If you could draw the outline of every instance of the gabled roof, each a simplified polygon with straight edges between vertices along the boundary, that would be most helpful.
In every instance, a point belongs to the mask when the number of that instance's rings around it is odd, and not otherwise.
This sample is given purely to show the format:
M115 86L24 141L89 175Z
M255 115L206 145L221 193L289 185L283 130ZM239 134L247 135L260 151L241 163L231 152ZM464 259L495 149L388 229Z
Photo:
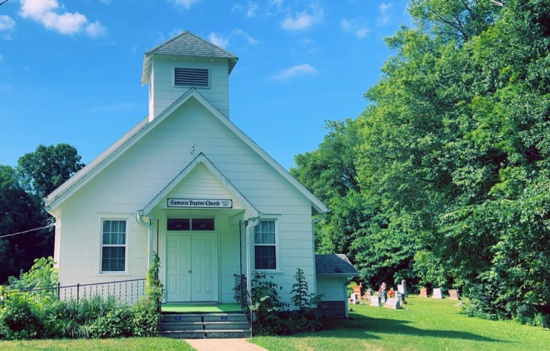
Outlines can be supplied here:
M205 166L208 171L217 179L219 183L223 185L240 204L244 206L250 217L258 217L259 212L219 170L214 165L203 153L199 153L196 158L175 177L170 183L145 206L141 212L142 215L147 215L173 190L198 166L201 165Z
M356 269L351 263L345 254L318 254L315 256L316 270L316 275L335 276L344 276L348 277L353 276L357 276L359 275Z
M323 213L328 212L328 208L261 148L195 89L191 88L150 122L146 118L140 122L131 130L114 144L89 164L68 180L45 199L45 204L48 211L52 212L63 203L63 201L75 193L91 180L97 174L111 164L119 157L170 115L178 108L191 99L195 99L205 107L209 112L268 163L269 165L292 185L310 201L314 210L318 213Z
M215 45L203 39L188 31L185 31L180 34L155 47L144 54L144 59L141 82L143 84L150 84L151 58L154 55L164 55L190 57L223 58L229 59L228 73L230 73L238 60L238 57Z

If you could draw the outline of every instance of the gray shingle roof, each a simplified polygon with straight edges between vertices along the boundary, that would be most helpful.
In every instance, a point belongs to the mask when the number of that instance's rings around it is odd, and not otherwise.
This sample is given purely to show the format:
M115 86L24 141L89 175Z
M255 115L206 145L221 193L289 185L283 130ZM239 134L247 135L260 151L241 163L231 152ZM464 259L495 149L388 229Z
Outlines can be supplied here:
M358 273L345 254L321 254L315 256L317 274L326 275L336 275L353 276L357 276Z
M203 39L188 31L185 31L175 37L170 39L145 53L147 55L173 55L180 56L203 57L211 57L226 58L236 61L238 58L232 54L221 48Z
M180 34L168 40L145 53L142 77L142 84L148 84L149 80L148 73L150 73L150 57L154 55L165 55L178 56L197 57L220 58L224 58L228 59L228 73L230 73L238 60L238 57L215 45L203 39L188 31L185 31Z

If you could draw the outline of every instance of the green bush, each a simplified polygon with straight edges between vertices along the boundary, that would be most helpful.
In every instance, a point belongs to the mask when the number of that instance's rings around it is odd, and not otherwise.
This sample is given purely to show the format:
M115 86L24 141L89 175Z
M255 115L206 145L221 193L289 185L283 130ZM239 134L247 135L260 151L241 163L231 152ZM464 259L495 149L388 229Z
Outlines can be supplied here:
M137 336L155 336L159 334L160 307L160 300L162 296L162 286L158 278L159 258L155 255L153 264L148 273L147 279L146 296L132 306L126 305L112 296L105 298L97 296L76 300L59 300L55 290L50 288L57 285L57 272L53 267L53 262L52 258L36 260L33 268L18 279L12 278L11 283L14 289L2 289L3 307L0 311L0 339L61 338L111 338Z
M288 335L293 333L320 330L321 326L316 307L321 297L313 294L309 292L307 283L302 269L298 268L294 277L296 281L291 290L292 295L291 300L294 309L290 309L290 305L282 301L278 292L283 289L272 281L273 277L266 278L266 274L256 274L251 283L252 287L251 298L252 303L250 308L256 317L253 325L255 335Z

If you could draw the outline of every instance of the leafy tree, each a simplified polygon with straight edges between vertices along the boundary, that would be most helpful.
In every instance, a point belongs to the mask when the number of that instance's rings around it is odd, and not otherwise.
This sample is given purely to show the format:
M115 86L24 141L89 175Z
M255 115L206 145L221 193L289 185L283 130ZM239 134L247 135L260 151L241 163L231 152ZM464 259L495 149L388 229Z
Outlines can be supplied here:
M47 146L40 145L35 152L26 154L18 160L18 167L15 169L9 166L0 166L0 235L6 235L48 226L49 215L45 212L42 199L83 167L75 148L66 144L60 144L56 146ZM44 229L8 237L0 238L0 262L4 262L0 268L0 282L6 282L9 276L19 277L21 271L26 271L31 268L34 259L53 255L54 231L50 229ZM32 236L32 240L28 239Z
M40 202L33 196L25 192L18 180L16 171L12 167L0 165L0 237L19 232L44 226L45 222ZM46 252L42 249L48 241L48 231L39 231L25 235L19 235L0 238L0 263L0 283L6 282L9 276L19 276L21 271L27 271L32 265L36 257L46 256L52 252ZM33 240L29 240L28 235L32 235Z
M81 157L73 146L66 144L59 144L49 146L39 145L35 151L31 153L27 153L18 160L18 168L21 175L21 180L26 189L30 192L44 198L85 166L81 162Z
M508 318L528 314L527 319L546 309L550 298L547 245L541 244L548 239L546 191L548 180L548 125L550 106L549 84L550 2L541 0L506 1L504 6L495 6L489 1L463 1L420 0L411 2L411 14L418 24L416 29L404 28L387 42L398 53L384 65L382 80L365 94L373 103L360 118L361 140L358 165L359 184L365 193L380 196L383 213L395 213L410 220L409 228L422 245L415 253L414 270L423 283L460 286L476 295L481 285L492 290L499 301L491 315ZM481 311L486 309L487 299L476 299Z

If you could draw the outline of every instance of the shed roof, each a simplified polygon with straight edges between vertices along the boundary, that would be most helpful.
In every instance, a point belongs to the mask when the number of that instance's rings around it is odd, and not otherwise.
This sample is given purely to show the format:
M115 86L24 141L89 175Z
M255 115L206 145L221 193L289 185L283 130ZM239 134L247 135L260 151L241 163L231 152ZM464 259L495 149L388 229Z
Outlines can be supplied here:
M354 276L358 276L358 273L345 254L319 254L315 256L316 267L316 271L318 275L331 275Z
M223 58L228 59L228 73L230 73L238 60L238 57L230 53L222 48L203 39L188 31L185 31L180 34L155 47L144 54L144 60L141 83L144 84L150 84L151 57L154 55L164 55L190 57Z

